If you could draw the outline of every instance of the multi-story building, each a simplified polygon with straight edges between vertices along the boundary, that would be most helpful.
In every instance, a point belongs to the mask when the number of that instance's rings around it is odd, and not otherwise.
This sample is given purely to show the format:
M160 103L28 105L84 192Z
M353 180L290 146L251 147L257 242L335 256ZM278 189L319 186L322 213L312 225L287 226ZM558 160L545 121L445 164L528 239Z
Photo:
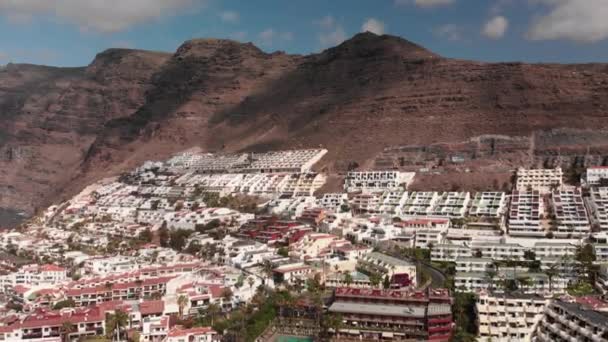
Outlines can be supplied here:
M486 258L490 258L496 260L524 260L524 254L527 249L524 247L516 243L480 243L475 245L473 248L481 252L482 257Z
M509 210L508 227L508 232L511 236L534 237L543 237L547 234L541 223L541 219L545 213L543 200L539 191L514 191L511 196L511 201Z
M388 215L400 215L400 209L403 204L407 199L408 195L408 191L398 190L393 191L385 191L382 195L380 201L380 213Z
M28 315L12 324L5 326L0 326L0 341L11 342L23 341L42 342L46 342L67 340L72 341L82 337L103 335L105 332L105 317L106 309L99 307L91 308L79 308L64 312L44 310L41 309L33 313ZM66 332L64 327L68 324L73 327L71 332ZM65 339L61 338L65 335Z
M411 192L402 207L401 210L402 215L424 216L428 216L432 211L439 198L438 192Z
M459 218L464 217L470 201L470 192L443 192L432 209L431 215L440 216Z
M594 187L590 189L591 196L589 204L590 204L588 208L593 219L600 227L604 231L608 230L608 187Z
M495 267L493 263L493 259L489 258L457 258L456 261L456 272L487 272L491 270L495 270Z
M587 185L594 187L596 186L600 186L604 184L604 182L608 181L608 166L596 166L587 168L586 173L585 182L586 180Z
M544 310L548 304L549 300L537 295L530 295L518 294L520 295L493 294L487 291L481 291L476 299L476 303L475 307L477 314L477 319L479 335L479 341L515 342L520 341L529 341L536 325L543 316Z
M354 196L350 203L351 203L351 209L356 213L380 213L380 208L381 198L380 194L368 193L358 194L358 195Z
M340 211L340 206L348 204L348 197L346 193L325 193L321 198L317 200L317 205L328 210L336 211Z
M538 191L542 193L548 193L561 187L563 183L563 173L560 167L553 169L529 169L519 168L517 171L516 189L519 191Z
M573 244L564 242L535 242L533 250L534 251L536 258L541 260L549 258L555 258L572 257L575 255L577 247Z
M344 187L347 192L354 192L358 191L367 192L382 192L388 190L406 189L413 179L416 174L411 172L387 171L353 171L348 173L345 182Z
M386 290L351 288L336 288L334 292L334 301L329 309L330 312L340 314L344 322L343 328L334 333L340 335L356 335L378 340L393 338L405 340L448 341L451 336L453 327L453 320L451 310L451 298L447 289L430 289L423 291Z
M539 342L562 342L578 341L582 342L593 341L608 341L608 320L605 314L595 311L588 307L577 303L570 303L558 300L554 300L546 307L543 318L539 322L532 336L532 341Z
M503 214L505 210L506 200L506 196L504 192L477 192L471 204L471 207L469 211L469 215L473 216L490 217L499 217Z
M467 246L460 245L454 244L438 244L432 249L431 254L431 259L434 261L454 261L460 258L465 258L473 256L473 252L471 248Z
M553 210L556 221L556 226L553 232L554 236L558 238L580 238L588 236L591 232L590 224L579 188L572 190L555 191L552 198Z

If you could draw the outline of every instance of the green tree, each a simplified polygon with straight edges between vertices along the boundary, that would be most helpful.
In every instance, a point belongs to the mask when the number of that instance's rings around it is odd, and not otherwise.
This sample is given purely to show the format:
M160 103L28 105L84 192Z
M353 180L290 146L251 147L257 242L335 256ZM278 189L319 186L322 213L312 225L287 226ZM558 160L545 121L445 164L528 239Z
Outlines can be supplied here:
M128 314L121 310L117 310L114 314L110 314L106 321L106 331L109 338L116 337L116 342L121 340L122 331L126 328L129 321L129 317Z
M169 247L169 245L170 235L165 223L158 231L158 235L160 244L162 247Z
M184 314L184 310L187 305L188 305L189 301L188 297L184 295L180 295L177 300L178 307L179 311L179 315L183 320Z
M77 330L75 325L68 321L64 321L66 322L63 322L61 327L60 329L60 333L62 337L62 341L67 342L71 340L69 335Z
M64 308L72 308L76 306L76 304L74 300L70 299L66 299L58 302L53 306L53 310L60 310Z
M351 287L350 286L353 282L353 278L351 273L349 272L348 272L344 274L344 282L346 283L347 287Z
M391 285L391 283L390 279L388 275L385 275L383 282L383 288L385 289L389 289Z

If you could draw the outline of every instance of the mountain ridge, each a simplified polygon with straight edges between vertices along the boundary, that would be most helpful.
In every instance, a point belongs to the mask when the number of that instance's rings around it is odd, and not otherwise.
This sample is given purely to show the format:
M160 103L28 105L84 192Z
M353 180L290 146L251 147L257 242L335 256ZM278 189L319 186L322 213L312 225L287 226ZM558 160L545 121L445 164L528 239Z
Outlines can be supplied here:
M252 44L219 39L197 39L186 41L173 54L129 49L109 49L102 52L86 67L62 69L13 65L0 69L0 207L32 211L66 196L91 181L121 172L147 159L161 159L194 145L209 151L241 151L324 146L330 151L320 166L330 173L341 173L354 163L371 167L386 148L403 145L455 144L483 134L501 134L509 136L533 136L535 132L568 127L583 130L607 130L608 86L608 65L599 63L577 64L531 64L515 62L491 63L446 58L399 37L361 33L335 47L310 55L292 55L281 52L266 53Z

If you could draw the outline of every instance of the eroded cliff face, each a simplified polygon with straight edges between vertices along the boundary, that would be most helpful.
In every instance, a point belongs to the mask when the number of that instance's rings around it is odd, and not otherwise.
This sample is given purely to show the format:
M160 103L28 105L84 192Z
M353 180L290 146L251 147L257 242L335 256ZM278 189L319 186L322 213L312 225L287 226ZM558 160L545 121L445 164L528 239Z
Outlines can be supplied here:
M96 179L123 171L151 158L160 159L195 145L210 151L231 151L325 146L330 151L321 165L329 172L341 172L353 161L372 168L385 149L403 145L456 144L487 133L526 138L557 127L600 131L608 128L608 70L605 64L570 65L474 62L444 58L402 38L364 33L322 53L306 56L265 53L254 46L226 40L204 39L187 41L173 55L130 50L109 50L100 54L88 68L62 69L23 65L9 66L0 73L0 206L30 209L48 203ZM608 141L594 139L589 146L603 146ZM581 147L580 139L571 143Z
M82 68L58 68L10 64L0 70L0 207L24 210L30 213L39 205L44 205L55 198L70 181L84 159L91 144L106 122L111 119L130 115L144 103L144 93L149 90L151 77L166 61L170 54L131 50L112 49L99 54L90 66Z

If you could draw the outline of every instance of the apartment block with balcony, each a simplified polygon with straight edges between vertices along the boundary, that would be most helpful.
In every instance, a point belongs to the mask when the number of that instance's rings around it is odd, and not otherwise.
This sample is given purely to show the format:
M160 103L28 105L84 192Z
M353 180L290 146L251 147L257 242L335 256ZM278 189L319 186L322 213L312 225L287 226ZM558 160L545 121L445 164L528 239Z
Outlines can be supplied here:
M545 212L544 204L541 195L539 191L514 191L511 196L511 201L509 209L508 226L508 232L510 236L531 237L545 237L546 232L541 223L541 219Z
M552 201L553 211L555 216L556 224L553 231L554 236L558 238L580 238L587 237L591 232L591 228L586 209L583 203L583 199L579 188L572 190L563 190L553 192Z
M506 205L506 196L504 192L477 192L471 203L471 207L469 211L469 215L473 216L484 217L500 217L504 213Z
M477 314L478 333L478 341L483 342L491 341L502 342L520 342L529 341L536 325L543 317L545 307L549 304L549 300L537 295L528 295L520 294L514 295L496 294L486 291L482 291L476 299L475 309Z
M549 193L555 189L559 189L563 184L563 173L560 167L553 169L530 169L518 168L516 175L516 189L519 191L538 191L542 193Z
M568 342L572 341L583 342L591 342L608 341L608 315L595 311L588 307L577 303L571 303L558 300L553 300L546 309L543 317L540 321L533 334L532 341L537 342Z
M407 187L413 180L415 173L411 172L387 171L354 171L348 172L344 186L346 192L355 192L359 191L364 192L381 192L389 190L393 190L406 189Z
M590 195L589 210L591 215L596 223L600 226L601 230L605 231L608 230L608 187L595 187L590 189Z
M466 213L470 200L470 192L444 192L438 199L434 207L432 208L431 215L436 216L458 218L462 218Z

